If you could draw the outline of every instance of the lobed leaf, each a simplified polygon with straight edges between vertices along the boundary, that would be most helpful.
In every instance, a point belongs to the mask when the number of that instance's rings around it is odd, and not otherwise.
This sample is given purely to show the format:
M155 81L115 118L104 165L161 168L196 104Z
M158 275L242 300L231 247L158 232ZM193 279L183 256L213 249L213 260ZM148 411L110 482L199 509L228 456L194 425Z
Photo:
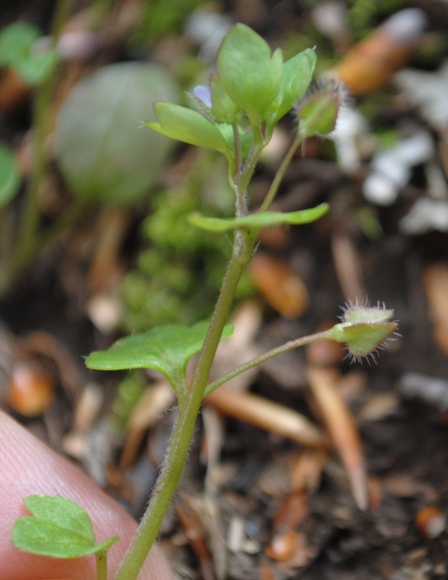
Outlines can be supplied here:
M329 209L329 205L324 203L314 208L286 213L269 211L236 218L214 218L204 216L198 212L193 213L188 216L189 223L201 229L214 232L223 232L239 228L246 228L254 230L285 224L292 224L297 225L310 223L322 217Z
M96 543L91 520L87 513L77 504L71 500L58 495L54 496L46 496L32 495L24 499L24 504L32 515L19 518L13 527L12 536L12 543L20 550L44 556L67 559L87 556L102 551L106 551L120 539L116 535L99 544Z
M87 367L98 370L118 370L144 368L150 368L161 372L168 380L180 399L186 388L186 367L188 362L202 347L209 325L209 321L202 321L191 327L173 324L155 328L143 333L126 337L119 340L107 350L94 352L89 355L86 360ZM228 324L224 330L222 338L227 338L233 333L233 327Z

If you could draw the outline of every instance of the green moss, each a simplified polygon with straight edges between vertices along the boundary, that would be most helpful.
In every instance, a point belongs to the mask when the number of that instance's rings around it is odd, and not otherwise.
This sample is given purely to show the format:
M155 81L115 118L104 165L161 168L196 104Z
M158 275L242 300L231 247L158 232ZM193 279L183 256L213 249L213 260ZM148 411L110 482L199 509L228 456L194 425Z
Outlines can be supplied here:
M230 217L233 211L233 195L227 183L226 166L225 160L212 151L203 150L197 153L184 184L155 194L152 211L143 222L141 232L147 245L137 257L135 269L126 276L123 287L123 294L126 311L124 323L128 331L137 332L172 322L190 324L211 315L231 251L231 239L227 236L204 232L190 225L185 218L192 212L198 210L205 214L220 217ZM254 293L247 274L240 284L239 297L243 298Z

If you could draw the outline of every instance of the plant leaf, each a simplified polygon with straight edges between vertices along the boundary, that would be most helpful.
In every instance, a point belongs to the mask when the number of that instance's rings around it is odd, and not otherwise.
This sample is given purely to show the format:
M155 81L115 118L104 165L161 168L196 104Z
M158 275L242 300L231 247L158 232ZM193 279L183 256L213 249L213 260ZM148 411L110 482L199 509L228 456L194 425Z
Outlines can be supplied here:
M126 337L119 340L106 351L99 351L91 353L86 360L87 367L97 370L122 370L127 369L150 368L161 372L168 380L180 399L186 389L186 368L188 361L201 349L209 325L209 321L202 321L191 327L173 324L154 328L146 332ZM228 324L224 330L222 338L227 338L233 333L233 327Z
M268 118L273 111L273 102L278 96L281 84L283 59L281 51L277 49L273 54L267 42L250 28L242 24L237 24L229 32L224 39L219 50L217 58L217 67L223 88L235 104L248 115L252 125L257 125Z
M29 58L23 60L18 63L15 68L25 81L26 81L32 86L37 86L44 80L51 70L58 63L58 56L56 50L51 49L42 54L35 54L37 55L30 54Z
M16 168L14 157L11 151L4 145L0 144L0 208L6 205L14 196L17 192L20 184L20 176Z
M24 22L16 22L4 28L0 33L0 65L14 67L21 61L27 58L35 42L40 35L38 30L33 26Z
M14 68L21 75L23 79L31 85L38 85L45 77L58 60L57 53L53 48L40 53L35 53L33 49L37 40L41 36L39 30L30 24L23 22L16 22L4 28L0 33L0 65L7 66Z
M317 58L314 50L310 49L306 49L288 60L283 64L282 73L282 81L280 90L281 100L279 107L272 124L275 125L305 94L311 82Z
M77 558L87 556L100 551L106 551L120 539L116 536L112 537L98 545L95 540L92 523L87 513L77 504L71 500L58 495L54 496L45 496L33 495L25 498L23 502L32 515L19 518L14 525L12 533L12 542L16 548L35 554L57 558Z
M228 150L225 142L217 126L196 111L175 104L164 102L158 102L154 104L154 111L159 123L147 121L147 126L156 131L171 138L193 145L217 150L228 156Z
M312 209L302 210L294 212L285 213L279 212L263 212L237 218L214 218L204 216L198 212L189 215L188 218L189 223L201 229L214 232L223 232L238 228L246 228L254 230L259 230L265 227L277 226L284 224L293 224L297 225L310 223L322 217L329 209L329 205L324 203Z
M172 76L165 70L155 65L136 63L119 63L104 67L81 80L63 104L59 112L56 129L56 155L64 177L74 195L88 201L119 205L131 205L148 196L151 187L159 177L173 145L172 141L140 126L143 120L153 117L152 102L162 99L177 101L178 91Z

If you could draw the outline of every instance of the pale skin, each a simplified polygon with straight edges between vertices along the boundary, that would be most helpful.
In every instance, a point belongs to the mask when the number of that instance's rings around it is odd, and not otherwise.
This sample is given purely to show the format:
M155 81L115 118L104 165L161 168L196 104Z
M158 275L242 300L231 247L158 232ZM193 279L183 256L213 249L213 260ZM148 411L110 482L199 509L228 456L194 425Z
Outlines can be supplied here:
M101 542L114 535L120 536L120 541L110 549L108 557L108 577L113 578L116 569L134 534L137 524L118 504L103 492L85 475L73 465L57 455L7 415L0 411L0 567L2 580L95 580L95 556L73 560L56 560L33 555L19 551L12 546L10 536L14 523L20 516L28 515L23 504L23 498L33 494L52 495L58 494L73 500L85 509L93 521L96 540ZM160 549L156 545L152 550L139 576L139 580L173 580L174 577Z

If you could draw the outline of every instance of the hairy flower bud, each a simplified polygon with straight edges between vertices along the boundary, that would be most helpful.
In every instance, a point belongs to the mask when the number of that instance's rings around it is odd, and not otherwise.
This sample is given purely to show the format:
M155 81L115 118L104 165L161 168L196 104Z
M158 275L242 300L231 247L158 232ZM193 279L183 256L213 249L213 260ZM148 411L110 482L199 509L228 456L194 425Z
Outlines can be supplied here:
M367 358L369 363L369 357L376 362L375 356L378 350L387 346L387 343L396 332L398 328L398 322L390 320L394 317L394 309L387 309L383 306L370 307L366 302L363 303L347 304L341 317L341 323L336 325L331 329L329 338L347 345L348 353L352 360L362 362L362 358Z
M315 135L325 136L332 132L335 128L339 109L341 104L342 90L335 82L331 81L312 94L302 99L295 108L299 119L299 132L304 139Z

